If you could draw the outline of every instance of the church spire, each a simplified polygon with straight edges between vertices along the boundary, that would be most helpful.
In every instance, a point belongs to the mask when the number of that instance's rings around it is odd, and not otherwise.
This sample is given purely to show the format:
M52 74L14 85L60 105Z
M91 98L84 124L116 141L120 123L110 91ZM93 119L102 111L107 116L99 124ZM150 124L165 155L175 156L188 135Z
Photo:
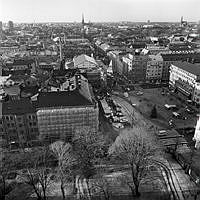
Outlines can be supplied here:
M85 22L84 21L84 14L82 12L82 24L83 26Z

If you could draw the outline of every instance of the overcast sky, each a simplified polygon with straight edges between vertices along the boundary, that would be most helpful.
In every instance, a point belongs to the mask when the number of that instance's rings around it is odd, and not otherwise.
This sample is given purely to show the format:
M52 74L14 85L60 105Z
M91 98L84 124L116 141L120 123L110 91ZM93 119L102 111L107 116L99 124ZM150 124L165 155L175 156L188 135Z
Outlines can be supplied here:
M151 21L180 21L181 16L184 16L184 19L188 21L200 21L200 0L0 0L0 21L6 22L10 20L17 22L75 22L73 21L80 22L82 13L84 13L85 21L97 22L104 21L147 21L148 19Z

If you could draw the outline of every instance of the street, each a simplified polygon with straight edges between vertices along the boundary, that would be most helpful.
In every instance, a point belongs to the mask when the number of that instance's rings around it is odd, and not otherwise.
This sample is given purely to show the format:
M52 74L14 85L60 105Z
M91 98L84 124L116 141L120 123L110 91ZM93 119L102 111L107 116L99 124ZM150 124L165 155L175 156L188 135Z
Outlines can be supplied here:
M177 198L182 200L187 199L194 199L194 195L196 194L196 186L194 182L190 180L190 179L189 175L185 174L185 172L181 167L169 154L165 154L163 158L161 158L162 162L166 165L170 172L172 181L173 181ZM113 99L122 106L122 107L126 112L128 118L129 116L129 119L133 126L145 127L146 131L147 130L150 137L155 138L155 134L154 131L150 131L150 127L154 127L155 129L153 130L160 129L160 130L165 128L154 123L146 118L136 109L129 103L124 99L115 95L116 96L112 96Z

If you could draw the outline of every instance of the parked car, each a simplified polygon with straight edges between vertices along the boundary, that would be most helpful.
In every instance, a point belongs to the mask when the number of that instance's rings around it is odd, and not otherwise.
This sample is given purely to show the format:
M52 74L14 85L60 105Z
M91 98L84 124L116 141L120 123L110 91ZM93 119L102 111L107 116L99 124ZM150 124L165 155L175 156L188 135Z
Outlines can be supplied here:
M172 109L177 109L177 107L174 103L174 105L165 104L164 107L169 110Z
M167 131L165 130L159 130L157 134L159 136L166 136L167 135Z
M195 111L189 108L186 108L186 112L189 114L194 114Z
M118 129L120 129L124 128L123 124L119 123L112 123L112 126Z
M173 112L172 115L173 113L173 117L180 119L186 120L187 118L188 117L184 116L181 114L177 112Z
M187 100L185 101L189 104L192 104L194 102L191 100Z
M172 119L170 119L169 121L169 125L172 129L175 125Z
M181 118L181 115L180 114L176 112L172 112L173 117L177 118Z
M144 94L143 92L139 91L135 94L139 96L140 96Z

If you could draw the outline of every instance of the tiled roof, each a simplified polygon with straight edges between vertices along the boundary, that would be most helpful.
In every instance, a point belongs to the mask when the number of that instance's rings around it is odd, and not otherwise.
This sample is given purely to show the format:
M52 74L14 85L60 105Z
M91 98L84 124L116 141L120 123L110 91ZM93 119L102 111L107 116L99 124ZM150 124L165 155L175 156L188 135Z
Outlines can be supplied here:
M182 69L190 73L195 75L200 76L200 66L196 65L197 64L193 64L186 62L177 62L178 63L172 65L176 65L175 66Z

